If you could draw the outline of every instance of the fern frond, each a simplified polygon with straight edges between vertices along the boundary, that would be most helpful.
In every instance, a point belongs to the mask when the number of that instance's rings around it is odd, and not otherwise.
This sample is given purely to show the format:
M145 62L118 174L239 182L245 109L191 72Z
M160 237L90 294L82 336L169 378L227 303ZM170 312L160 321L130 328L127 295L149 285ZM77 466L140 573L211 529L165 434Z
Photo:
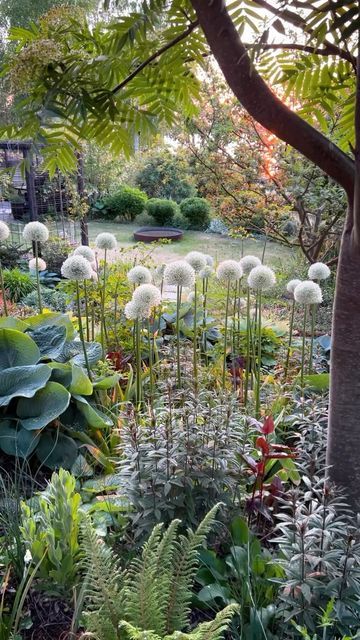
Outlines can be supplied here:
M239 606L235 604L230 604L216 615L215 619L209 622L202 623L189 634L175 631L172 635L165 636L163 640L222 640L223 635L228 628L234 615L239 611Z
M160 636L159 636L154 632L150 630L142 630L137 628L129 623L125 621L121 621L119 625L119 629L123 629L130 640L161 640Z

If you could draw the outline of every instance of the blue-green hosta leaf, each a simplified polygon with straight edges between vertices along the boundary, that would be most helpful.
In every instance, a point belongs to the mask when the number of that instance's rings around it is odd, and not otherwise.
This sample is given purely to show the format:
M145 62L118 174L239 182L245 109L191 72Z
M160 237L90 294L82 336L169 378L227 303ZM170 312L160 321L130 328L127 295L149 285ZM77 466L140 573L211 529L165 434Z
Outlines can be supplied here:
M15 422L8 420L0 421L0 448L9 455L26 458L33 452L38 442L40 437L38 432L29 432L18 426L17 428Z
M28 334L34 341L40 350L41 358L55 359L63 350L66 340L66 327L63 325L44 325L28 332Z
M9 316L7 317L0 318L0 328L2 329L6 328L18 330L18 331L23 332L30 326L23 321L18 318Z
M72 369L72 379L69 390L71 394L78 395L91 395L93 391L93 386L88 376L83 369L83 368L73 364Z
M19 397L32 398L38 390L43 388L49 380L51 373L51 369L45 364L40 364L36 365L12 367L12 368L0 371L0 406L7 406L10 402L12 398Z
M89 403L86 399L77 395L73 396L76 401L76 405L78 409L83 415L86 419L88 425L93 428L102 429L113 426L112 420L104 413L100 411Z
M40 352L34 341L27 335L19 331L12 329L0 329L0 371L14 367L33 365L37 363L40 357Z
M28 430L36 430L41 429L51 422L59 417L68 407L70 400L70 393L60 384L56 382L48 382L44 388L36 392L35 396L30 400L26 398L20 399L17 404L17 415L20 419L20 423L22 427Z
M60 362L67 362L70 360L75 364L81 366L85 366L85 361L82 344L80 340L74 340L69 342L65 343L63 351L56 359ZM85 344L89 365L92 366L96 364L103 356L102 349L100 343L94 342L86 342Z
M26 319L26 321L29 326L31 330L41 327L48 326L64 326L66 329L66 335L68 340L72 339L75 333L74 327L72 323L69 315L65 313L64 314L57 312L45 311L41 314L39 314Z
M77 457L78 452L78 448L73 439L55 430L46 430L41 435L39 443L36 449L36 454L40 461L46 466L52 469L60 468L71 469Z
M118 374L113 374L113 375L98 379L97 381L93 383L93 387L97 389L105 390L113 388L119 381L121 376Z
M70 363L49 362L48 365L52 370L51 376L50 380L56 382L57 382L67 388L70 386L72 379L72 368Z

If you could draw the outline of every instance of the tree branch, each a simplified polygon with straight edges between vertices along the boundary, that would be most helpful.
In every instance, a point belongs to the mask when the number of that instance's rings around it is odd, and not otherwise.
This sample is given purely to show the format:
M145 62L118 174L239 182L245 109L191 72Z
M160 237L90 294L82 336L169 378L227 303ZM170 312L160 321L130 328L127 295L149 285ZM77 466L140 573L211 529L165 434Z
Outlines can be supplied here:
M308 123L291 110L273 93L254 67L230 17L223 0L191 0L209 45L231 89L244 107L260 124L296 149L319 167L342 186L350 197L354 193L354 162L344 152Z

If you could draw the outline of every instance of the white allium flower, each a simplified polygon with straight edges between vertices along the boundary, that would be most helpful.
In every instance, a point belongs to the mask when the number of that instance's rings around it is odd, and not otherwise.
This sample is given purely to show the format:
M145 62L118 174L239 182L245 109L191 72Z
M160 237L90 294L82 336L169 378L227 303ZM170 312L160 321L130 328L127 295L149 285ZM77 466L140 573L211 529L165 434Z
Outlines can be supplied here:
M206 265L207 264L206 257L203 253L196 251L191 251L185 256L185 260L191 265L195 272L195 273L199 273Z
M74 250L73 255L80 255L82 256L91 263L93 263L95 259L95 255L92 249L88 246L84 245L80 245Z
M201 279L205 279L211 277L214 272L213 269L210 265L206 265L200 272L199 275Z
M115 235L114 235L110 233L105 232L98 234L98 235L95 240L96 247L99 249L104 250L109 250L116 249L117 245L117 241Z
M10 234L10 230L8 226L5 222L1 221L0 222L0 242L2 242L6 240L9 236Z
M288 293L293 294L295 289L302 281L299 279L292 279L287 283L286 288Z
M32 221L25 225L23 232L23 237L25 241L30 242L46 242L49 237L49 231L47 227L43 223L36 221Z
M275 285L276 279L274 271L270 268L264 265L260 265L253 268L250 272L248 276L248 285L251 289L258 290L266 290L270 288Z
M256 256L251 255L247 255L243 257L239 261L245 275L249 275L250 271L254 268L261 265L261 260Z
M319 304L322 302L322 292L320 286L316 283L311 280L307 280L302 282L298 284L294 291L294 297L297 302L304 305Z
M191 303L192 305L195 301L195 291L191 291L188 295L187 298L187 302ZM198 303L202 304L204 300L204 296L202 294L198 294L196 299Z
M151 284L142 284L136 288L133 294L133 302L139 305L144 305L151 308L160 304L161 300L161 293L159 289L155 285Z
M205 256L207 266L213 267L215 262L213 257L211 255L207 254Z
M184 260L179 260L169 264L165 267L164 276L166 283L170 285L174 285L178 287L187 287L191 288L194 284L195 280L195 272L193 268L189 263Z
M329 268L326 264L321 262L318 262L311 265L310 266L308 270L308 276L310 280L324 280L326 279L330 276L331 272Z
M150 313L150 308L145 305L138 304L137 302L132 299L132 300L125 305L124 311L125 315L128 320L133 320L143 319L149 317Z
M91 279L95 282L99 281L98 280L98 276L97 272L93 269L92 268Z
M218 267L216 273L218 279L223 282L234 281L238 280L242 277L243 273L242 267L241 267L240 263L233 260L226 260L221 262Z
M28 549L27 549L24 556L24 561L25 565L27 565L31 563L33 558L30 550Z
M139 285L144 284L150 283L152 279L151 273L149 269L141 265L139 265L132 268L127 274L128 281L133 284Z
M61 274L66 278L72 280L78 281L92 278L93 271L89 262L82 256L79 255L75 256L71 256L64 261L61 268Z
M43 259L39 258L38 259L38 265L36 265L36 258L31 258L33 259L30 259L28 264L30 272L31 271L35 271L36 273L36 269L38 266L38 271L45 271L47 266L45 261Z

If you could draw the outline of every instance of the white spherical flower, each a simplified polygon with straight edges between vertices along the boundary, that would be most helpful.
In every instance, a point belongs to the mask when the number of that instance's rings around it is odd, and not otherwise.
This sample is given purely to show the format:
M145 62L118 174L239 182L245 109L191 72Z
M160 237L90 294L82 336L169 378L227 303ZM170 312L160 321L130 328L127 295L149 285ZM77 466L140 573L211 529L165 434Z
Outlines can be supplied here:
M10 234L10 230L8 226L5 222L1 221L0 222L0 242L2 242L6 240L9 236Z
M31 271L36 271L37 267L39 272L47 270L46 269L46 263L43 259L39 258L38 257L38 262L36 265L36 258L32 258L29 262L28 264L30 272Z
M152 278L150 270L143 266L139 265L134 267L128 272L127 277L129 282L136 285L146 284L151 282Z
M213 269L210 265L206 265L200 272L199 275L201 279L205 279L211 277L214 272L213 273Z
M92 269L91 278L94 282L97 282L98 280L98 275L96 271Z
M243 276L243 271L240 263L233 260L226 260L221 262L218 267L216 272L217 278L221 281L226 282L239 280Z
M331 272L329 268L326 264L321 262L318 262L311 265L308 270L308 276L310 280L324 280L328 278L330 276Z
M251 289L258 290L267 290L274 286L276 281L275 273L272 269L264 265L260 265L253 268L250 272L248 278L248 285Z
M322 292L320 286L316 283L311 280L307 280L302 282L298 284L294 291L294 297L297 302L304 305L319 304L322 302Z
M90 263L82 256L78 255L76 256L71 256L65 260L61 268L61 273L63 277L72 280L78 281L87 279L91 279L93 272Z
M286 288L288 293L293 294L295 289L302 281L299 279L292 279L287 283Z
M92 249L88 246L84 245L80 245L74 250L73 255L80 255L82 256L91 263L93 263L95 259L95 255Z
M207 266L213 267L215 262L213 257L211 255L207 254L205 256Z
M261 265L261 260L256 256L251 255L247 255L242 258L239 261L245 275L249 275L250 271L254 268Z
M25 225L23 232L23 237L26 242L46 242L49 237L49 231L47 227L43 223L36 221L32 221Z
M185 256L185 260L191 265L195 272L195 273L199 273L206 265L207 264L206 257L203 253L196 251L191 251Z
M116 249L117 245L117 241L115 236L110 233L105 232L98 234L98 235L95 240L96 247L99 249L104 250L111 250Z
M159 289L155 285L151 284L142 284L136 288L133 294L133 300L136 304L141 305L147 306L151 308L160 304L161 300L161 293Z
M124 311L125 315L128 320L136 320L141 319L148 318L150 314L150 309L148 306L140 304L133 299L125 305Z
M189 263L184 260L178 260L167 265L164 272L164 279L168 285L172 285L191 288L194 284L195 280L195 272L193 268Z

